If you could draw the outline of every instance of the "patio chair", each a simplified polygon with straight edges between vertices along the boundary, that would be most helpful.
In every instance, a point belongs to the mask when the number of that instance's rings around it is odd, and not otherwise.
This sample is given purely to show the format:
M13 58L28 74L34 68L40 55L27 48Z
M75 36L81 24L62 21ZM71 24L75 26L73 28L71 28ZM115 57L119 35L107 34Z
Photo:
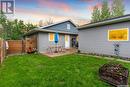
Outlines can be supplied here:
M52 54L53 52L53 47L49 46L47 49L47 53Z
M64 52L66 51L64 46L61 46L61 52L65 53Z
M62 50L62 46L59 46L59 51L61 54Z
M56 47L57 52L60 53L61 51L61 47L62 46L58 45Z

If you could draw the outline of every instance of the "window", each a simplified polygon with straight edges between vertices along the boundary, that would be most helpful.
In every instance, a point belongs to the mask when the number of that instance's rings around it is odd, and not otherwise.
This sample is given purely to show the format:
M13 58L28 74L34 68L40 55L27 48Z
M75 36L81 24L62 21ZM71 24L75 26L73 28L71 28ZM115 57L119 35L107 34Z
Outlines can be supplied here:
M67 24L67 28L69 31L70 27L70 24Z
M129 39L129 29L127 28L123 28L123 29L109 30L108 31L108 41L128 41Z
M49 41L54 41L54 33L49 33Z

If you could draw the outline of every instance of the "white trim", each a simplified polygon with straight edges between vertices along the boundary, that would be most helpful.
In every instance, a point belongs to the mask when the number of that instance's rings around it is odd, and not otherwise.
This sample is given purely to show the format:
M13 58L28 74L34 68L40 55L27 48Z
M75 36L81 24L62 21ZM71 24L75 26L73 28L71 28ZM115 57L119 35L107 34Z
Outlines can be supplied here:
M70 48L70 35L65 35L65 48L68 48L66 49ZM67 42L66 40L67 37Z
M129 28L123 28L119 29L114 29L108 30L107 35L108 33L107 38L108 36L108 41L129 41ZM109 40L109 32L115 30L124 30L122 29L127 29L128 33L128 37L127 40Z

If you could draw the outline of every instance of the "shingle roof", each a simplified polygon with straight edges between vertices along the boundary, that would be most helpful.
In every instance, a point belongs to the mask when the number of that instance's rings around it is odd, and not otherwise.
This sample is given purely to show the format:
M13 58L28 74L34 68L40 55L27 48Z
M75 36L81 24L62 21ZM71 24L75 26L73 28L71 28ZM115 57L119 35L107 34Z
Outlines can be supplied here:
M39 32L56 32L66 34L76 34L77 36L78 33L77 29L74 31L70 31L72 32L68 31L60 30L55 29L51 29L51 27L62 23L68 22L72 23L72 26L73 24L76 28L76 26L71 20L67 20L65 21L64 21L53 24L42 27L36 28L26 33L24 36L32 34Z
M76 25L70 20L66 20L64 21L52 24L46 26L40 27L40 28L44 29L50 27L63 23L67 22L71 22L76 28Z
M130 14L129 14L127 15L126 15L118 17L108 19L101 21L96 22L83 25L77 28L80 30L83 29L87 29L88 28L100 26L112 24L117 23L123 22L130 21Z

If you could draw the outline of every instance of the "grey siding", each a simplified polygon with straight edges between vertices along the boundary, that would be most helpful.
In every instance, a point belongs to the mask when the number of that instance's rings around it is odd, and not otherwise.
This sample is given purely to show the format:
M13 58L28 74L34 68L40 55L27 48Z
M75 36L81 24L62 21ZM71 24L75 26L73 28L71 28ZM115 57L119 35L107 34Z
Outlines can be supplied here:
M43 53L43 52L46 52L46 51L49 46L55 46L56 45L54 42L54 41L49 41L49 35L48 35L49 33L38 33L38 39L37 39L38 41L37 41L38 42L37 44L39 45L37 47L38 47L38 52ZM58 42L58 45L65 47L65 35L64 34L59 34L59 42ZM70 35L72 37L72 36L74 37L73 35ZM75 36L76 37L76 36ZM71 39L70 40L71 40ZM71 42L71 41L70 41Z
M71 23L69 22L65 22L60 24L58 24L44 29L47 29L59 31L63 31L73 33L78 33L78 32L77 28ZM70 24L70 29L67 29L67 24Z
M42 53L43 52L46 50L49 45L48 38L48 33L38 33L38 52Z
M116 42L112 42L108 41L108 30L110 29L114 29L129 28L130 30L130 22L124 22L122 23L121 23L109 25L97 27L87 29L79 30L79 49L81 52L90 53L104 54L109 55L114 55L114 45L112 45ZM130 59L130 41L121 41L123 42L118 42L120 45L120 56L125 57L129 57Z

